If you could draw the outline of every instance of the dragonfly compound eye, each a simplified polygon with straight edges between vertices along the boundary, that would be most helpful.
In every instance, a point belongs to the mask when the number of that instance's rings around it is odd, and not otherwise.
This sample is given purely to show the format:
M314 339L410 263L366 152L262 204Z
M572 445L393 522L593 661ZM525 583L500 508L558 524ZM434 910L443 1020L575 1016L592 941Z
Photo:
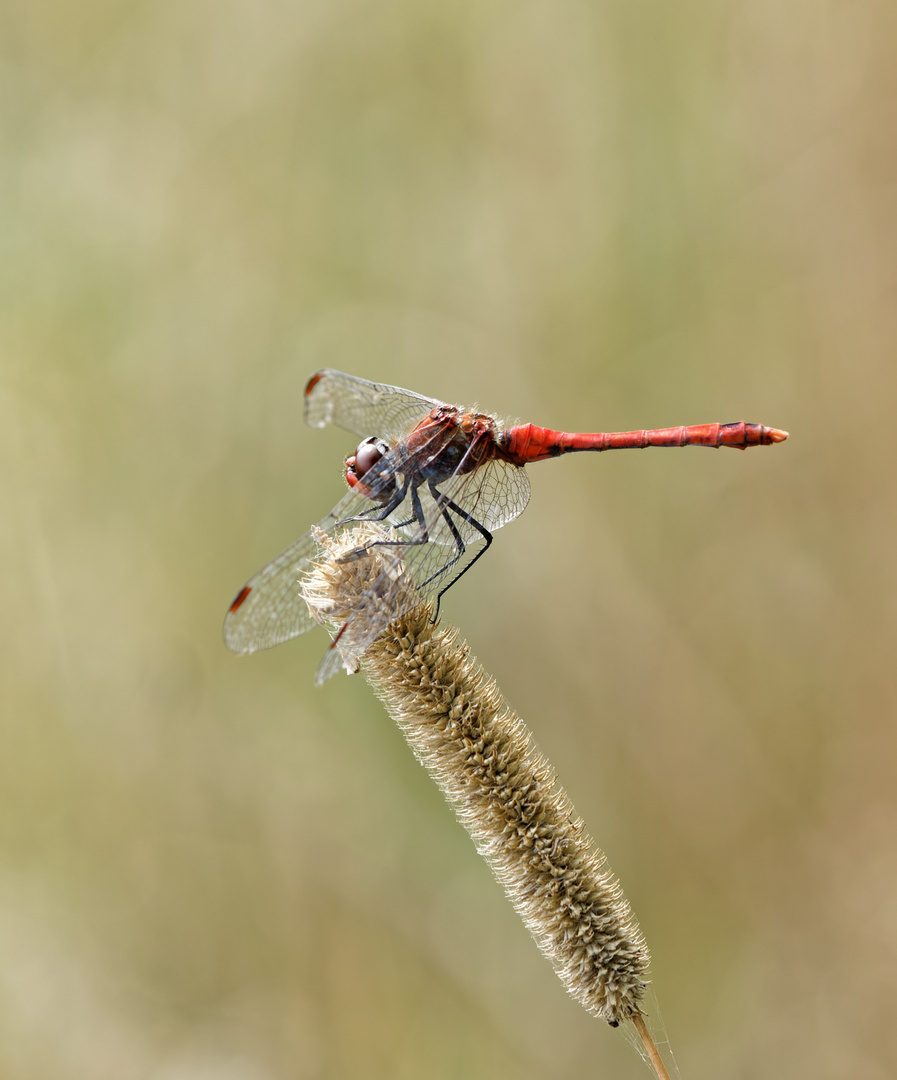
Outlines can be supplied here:
M383 440L376 437L372 437L363 441L357 448L354 458L354 471L356 478L361 478L387 454L390 448Z

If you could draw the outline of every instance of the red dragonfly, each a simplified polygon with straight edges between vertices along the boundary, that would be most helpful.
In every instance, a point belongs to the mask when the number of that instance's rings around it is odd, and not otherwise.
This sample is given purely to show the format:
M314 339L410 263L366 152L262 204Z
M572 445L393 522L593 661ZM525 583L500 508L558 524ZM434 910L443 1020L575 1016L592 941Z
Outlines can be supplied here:
M388 573L401 561L414 577L419 598L436 595L438 608L441 597L488 550L496 530L519 516L527 505L531 488L523 465L571 452L686 445L744 448L781 442L789 436L786 431L743 422L614 433L567 434L527 424L505 428L494 416L467 410L390 385L374 383L332 370L321 370L310 379L305 390L305 419L310 426L320 428L332 423L365 437L345 463L349 491L317 526L327 534L359 522L386 522L392 527L391 539L377 542L391 552ZM251 578L233 600L224 623L224 642L236 653L249 653L287 641L316 625L299 591L299 581L318 555L318 545L311 532L300 538ZM319 685L342 667L355 670L358 658L400 612L366 611L359 605L336 636L315 678ZM351 622L352 651L335 647Z

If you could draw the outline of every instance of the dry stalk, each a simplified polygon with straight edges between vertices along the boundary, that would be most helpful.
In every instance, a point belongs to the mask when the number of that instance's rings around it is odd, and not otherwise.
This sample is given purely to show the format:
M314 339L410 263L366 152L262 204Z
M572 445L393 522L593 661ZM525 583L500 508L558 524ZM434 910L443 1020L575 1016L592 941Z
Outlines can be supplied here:
M569 993L594 1015L616 1027L622 1021L632 1023L659 1080L670 1080L647 1028L641 1004L647 987L648 949L620 885L607 866L605 856L590 840L568 797L520 718L515 714L454 629L441 629L432 623L432 605L417 603L413 583L406 574L382 573L390 548L374 547L363 558L339 559L384 536L382 529L365 524L333 540L320 536L324 556L303 584L303 594L319 620L336 630L357 606L381 608L384 603L404 612L364 652L360 669L402 731L419 761L432 775Z

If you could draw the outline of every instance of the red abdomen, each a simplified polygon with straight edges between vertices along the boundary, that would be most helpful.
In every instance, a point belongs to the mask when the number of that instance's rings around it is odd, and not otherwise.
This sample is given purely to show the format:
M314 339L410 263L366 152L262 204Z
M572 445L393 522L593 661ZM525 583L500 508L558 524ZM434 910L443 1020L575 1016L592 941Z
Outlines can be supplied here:
M757 445L766 445L783 441L789 434L782 430L744 422L728 423L613 433L573 433L559 432L529 424L508 429L502 433L498 441L502 449L512 461L521 465L571 452L586 451L598 452L611 449L644 448L651 446L676 446L697 445L715 447L726 446L742 449Z

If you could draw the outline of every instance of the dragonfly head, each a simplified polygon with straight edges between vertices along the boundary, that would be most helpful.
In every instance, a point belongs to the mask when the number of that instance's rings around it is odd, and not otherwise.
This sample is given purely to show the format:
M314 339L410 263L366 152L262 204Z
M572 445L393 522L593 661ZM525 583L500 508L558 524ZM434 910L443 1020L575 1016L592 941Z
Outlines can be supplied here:
M370 437L360 443L354 455L349 456L345 461L346 469L346 481L350 487L354 487L389 451L390 447L385 441L377 437Z

